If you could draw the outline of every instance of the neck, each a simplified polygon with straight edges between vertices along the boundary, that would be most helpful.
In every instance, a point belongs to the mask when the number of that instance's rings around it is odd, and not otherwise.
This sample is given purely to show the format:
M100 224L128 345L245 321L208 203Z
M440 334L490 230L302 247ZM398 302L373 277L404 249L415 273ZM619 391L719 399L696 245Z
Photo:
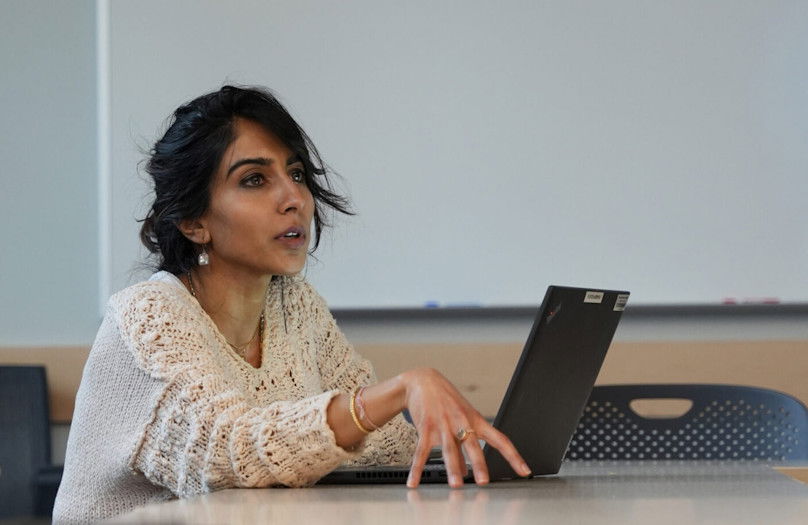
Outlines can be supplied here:
M196 267L191 273L192 284L198 301L214 322L219 330L227 340L235 344L243 344L250 340L256 332L257 325L265 304L267 288L271 279L270 275L237 275L220 270L215 272L209 267Z

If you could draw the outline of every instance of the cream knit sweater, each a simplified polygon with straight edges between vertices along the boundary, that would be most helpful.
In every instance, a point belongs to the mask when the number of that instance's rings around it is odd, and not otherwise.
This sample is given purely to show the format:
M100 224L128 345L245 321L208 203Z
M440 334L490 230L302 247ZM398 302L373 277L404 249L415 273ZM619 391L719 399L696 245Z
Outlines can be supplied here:
M283 277L273 280L268 295L261 367L255 369L232 351L214 323L176 277L160 271L148 281L127 288L112 297L83 373L67 447L65 467L53 514L55 523L89 522L118 515L142 504L233 487L308 486L341 464L409 464L417 433L400 415L366 438L358 450L349 452L336 445L334 434L326 422L326 409L333 396L376 381L371 364L354 351L337 326L322 298L301 277Z

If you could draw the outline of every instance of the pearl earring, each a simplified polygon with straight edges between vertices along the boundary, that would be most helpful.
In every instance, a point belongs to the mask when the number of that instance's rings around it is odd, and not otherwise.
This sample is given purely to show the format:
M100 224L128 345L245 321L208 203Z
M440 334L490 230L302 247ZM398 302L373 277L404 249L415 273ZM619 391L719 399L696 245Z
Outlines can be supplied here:
M202 246L202 251L198 256L198 265L201 266L206 266L210 264L209 254L208 254L206 250L205 245Z

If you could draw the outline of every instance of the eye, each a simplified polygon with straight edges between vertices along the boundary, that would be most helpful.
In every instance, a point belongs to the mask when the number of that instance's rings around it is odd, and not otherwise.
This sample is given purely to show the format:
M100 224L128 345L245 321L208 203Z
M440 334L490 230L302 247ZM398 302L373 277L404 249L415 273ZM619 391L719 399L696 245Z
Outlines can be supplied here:
M293 181L297 183L305 183L306 180L305 175L305 169L297 168L292 171L290 175Z
M241 184L248 187L255 187L259 186L264 183L264 178L262 174L258 173L253 173L242 179Z

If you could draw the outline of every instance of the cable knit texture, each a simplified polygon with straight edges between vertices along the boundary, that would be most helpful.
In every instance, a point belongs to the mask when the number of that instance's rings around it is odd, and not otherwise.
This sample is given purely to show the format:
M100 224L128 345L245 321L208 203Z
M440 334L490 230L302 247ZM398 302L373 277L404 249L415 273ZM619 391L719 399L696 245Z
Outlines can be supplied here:
M414 450L416 432L400 415L367 437L356 451L340 449L326 419L326 408L335 394L376 382L372 366L347 343L321 296L301 277L278 277L271 282L265 312L266 320L261 367L256 369L235 354L208 315L175 277L160 271L151 280L127 288L111 298L84 371L68 441L65 468L54 511L55 523L89 522L118 515L146 503L233 487L308 486L341 464L409 464Z

